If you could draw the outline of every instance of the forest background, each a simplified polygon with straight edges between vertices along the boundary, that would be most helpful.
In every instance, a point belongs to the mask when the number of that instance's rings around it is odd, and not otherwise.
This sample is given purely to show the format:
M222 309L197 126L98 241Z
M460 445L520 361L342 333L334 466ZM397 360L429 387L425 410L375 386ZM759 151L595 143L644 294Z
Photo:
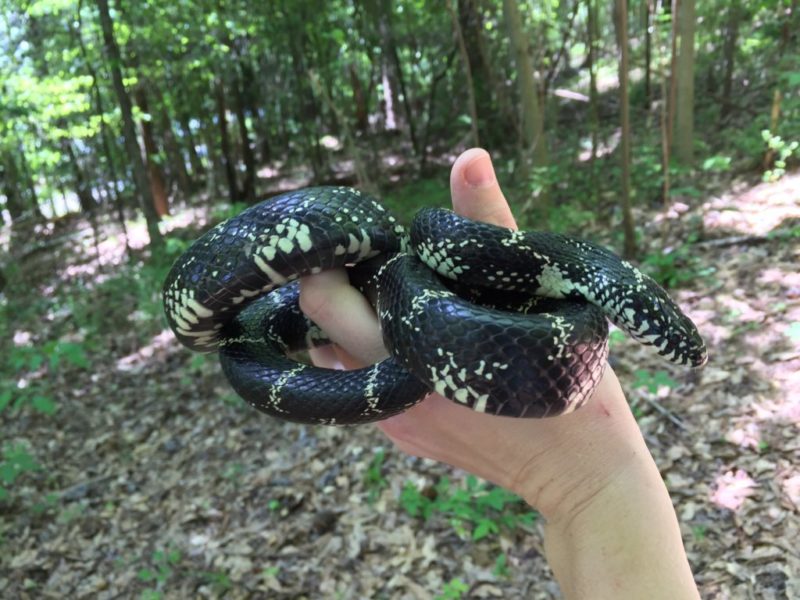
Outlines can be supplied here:
M489 149L519 224L587 237L634 259L678 298L708 339L712 360L704 372L686 373L661 364L616 333L612 335L612 359L676 505L692 567L704 597L800 597L798 426L800 422L800 174L794 171L800 151L800 11L797 0L615 0L530 0L206 1L0 0L0 593L3 597L548 598L559 596L543 558L537 515L511 494L440 465L400 455L372 428L334 429L283 424L255 413L230 392L213 358L182 351L165 325L160 288L173 259L206 227L280 192L316 184L349 184L376 194L405 221L422 205L449 205L448 169L459 152L474 145Z

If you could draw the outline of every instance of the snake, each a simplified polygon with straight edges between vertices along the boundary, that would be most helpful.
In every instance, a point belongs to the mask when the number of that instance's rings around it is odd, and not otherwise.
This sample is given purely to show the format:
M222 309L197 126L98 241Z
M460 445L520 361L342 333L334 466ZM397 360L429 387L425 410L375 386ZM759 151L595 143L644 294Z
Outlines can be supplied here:
M408 409L433 392L479 412L506 417L548 417L573 412L590 398L604 374L608 356L609 321L671 362L695 368L707 363L707 349L696 327L664 289L650 277L603 246L582 239L544 231L518 231L468 219L444 208L423 208L415 214L409 230L373 196L350 187L322 186L291 191L257 203L206 231L176 259L163 285L163 303L167 321L178 340L191 350L218 353L222 371L237 394L257 410L279 418L300 423L342 425L379 421ZM298 359L304 351L332 343L327 334L304 314L299 305L299 278L329 269L346 267L352 284L369 298L378 318L388 358L356 370L326 369Z

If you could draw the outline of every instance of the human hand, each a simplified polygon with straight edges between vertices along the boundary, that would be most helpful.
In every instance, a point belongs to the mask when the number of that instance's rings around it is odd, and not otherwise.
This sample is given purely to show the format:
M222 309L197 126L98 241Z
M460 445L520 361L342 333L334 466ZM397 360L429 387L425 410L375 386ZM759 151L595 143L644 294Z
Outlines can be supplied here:
M546 518L545 552L566 597L617 598L698 598L697 591L686 558L675 514L657 468L649 452L613 371L608 367L592 398L576 412L548 419L517 419L480 414L434 393L405 412L376 424L401 451L456 466L519 494ZM361 367L386 357L376 316L366 301L348 282L347 275L340 269L301 279L301 309L327 332L336 345L311 352L316 363L325 366ZM463 153L454 163L450 181L454 210L469 218L511 228L517 227L497 181L488 154L477 148Z
M436 394L402 414L377 424L402 451L456 466L520 494L547 516L551 516L554 510L582 502L584 491L588 496L625 463L617 453L599 456L584 470L585 461L577 458L590 452L596 437L612 435L608 427L624 427L631 431L615 434L624 438L631 433L641 437L613 374L609 368L591 403L573 414L546 420L501 418L478 413ZM349 368L360 367L385 357L376 316L359 293L348 285L346 275L341 271L333 271L301 280L301 308L339 344L335 350L314 351L315 361L325 366L337 360ZM499 187L488 154L479 148L463 153L454 164L451 175L451 191L455 211L469 218L516 229L515 221ZM583 482L578 490L572 483L577 477Z

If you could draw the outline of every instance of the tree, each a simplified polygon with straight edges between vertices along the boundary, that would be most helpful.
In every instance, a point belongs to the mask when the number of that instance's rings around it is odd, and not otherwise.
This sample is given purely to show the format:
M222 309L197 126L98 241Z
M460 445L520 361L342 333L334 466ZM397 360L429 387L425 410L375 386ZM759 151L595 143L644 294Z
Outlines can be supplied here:
M512 0L503 0L504 15L517 70L517 84L519 88L522 118L522 152L523 176L529 177L531 168L547 166L547 148L544 130L544 116L539 97L539 87L534 74L534 68L531 58L531 50L528 43L528 37L523 34L522 20L517 3Z
M631 136L629 110L628 83L628 51L628 15L627 0L616 0L615 9L615 22L617 33L617 39L620 56L619 65L619 84L621 124L620 156L622 177L621 186L621 199L623 218L624 242L623 256L630 258L634 257L636 253L635 229L631 210L630 155L630 143Z
M163 246L163 239L158 228L158 217L148 179L146 168L142 159L141 152L136 136L136 131L132 113L132 104L124 85L120 66L122 62L119 50L113 32L113 25L110 15L107 0L96 0L108 63L108 67L111 72L114 90L120 107L123 121L123 132L128 159L131 164L140 201L140 205L145 217L151 245L155 248Z
M677 16L673 15L678 21L679 51L677 61L677 74L676 128L674 140L676 158L683 166L692 166L693 161L694 131L694 48L695 26L695 0L680 0Z

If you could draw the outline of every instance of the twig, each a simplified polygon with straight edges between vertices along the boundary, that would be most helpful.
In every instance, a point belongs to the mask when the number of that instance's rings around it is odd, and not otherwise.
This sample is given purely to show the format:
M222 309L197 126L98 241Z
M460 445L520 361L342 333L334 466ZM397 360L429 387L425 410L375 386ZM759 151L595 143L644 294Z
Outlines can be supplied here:
M764 243L770 241L767 236L752 235L754 236L737 236L715 239L696 243L695 246L702 248L718 248L739 245L754 245Z
M654 398L652 398L647 394L643 394L639 396L664 416L668 418L671 422L682 430L686 431L689 429L684 422L672 412L662 406L660 402Z

